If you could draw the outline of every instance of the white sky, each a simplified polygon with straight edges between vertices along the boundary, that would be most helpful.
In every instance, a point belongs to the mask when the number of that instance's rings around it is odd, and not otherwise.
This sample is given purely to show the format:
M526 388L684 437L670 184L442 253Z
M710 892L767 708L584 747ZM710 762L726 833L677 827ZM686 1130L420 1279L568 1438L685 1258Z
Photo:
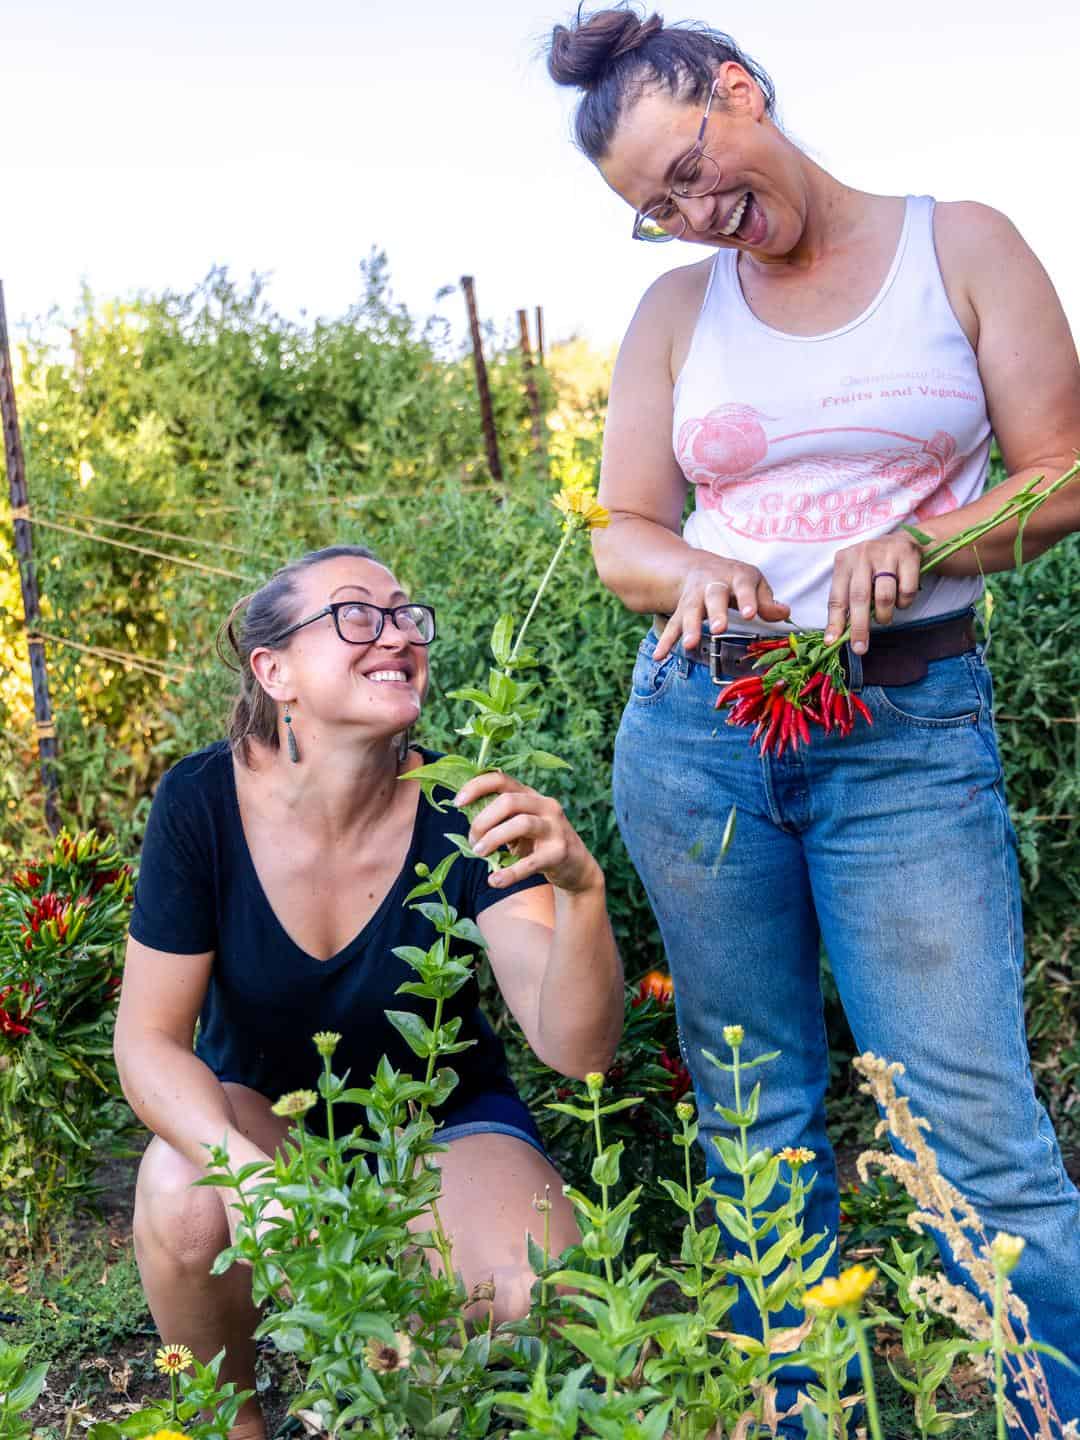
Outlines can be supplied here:
M374 246L387 250L395 294L422 315L434 310L436 289L472 272L482 313L503 328L518 306L544 305L549 340L581 331L600 344L618 339L644 286L661 270L702 255L686 246L649 247L629 242L631 215L568 142L572 93L552 86L536 51L570 4L539 8L536 0L303 0L0 0L0 273L13 326L58 304L70 313L85 277L99 296L193 286L215 262L241 279L254 270L271 273L271 300L287 314L341 314L358 292L358 263ZM704 0L688 10L663 7L668 21L692 16L726 29L773 73L786 130L839 178L866 189L984 200L1008 212L1045 263L1080 337L1079 5L1073 0L908 0L894 5L852 0ZM459 293L437 307L458 325L464 306Z

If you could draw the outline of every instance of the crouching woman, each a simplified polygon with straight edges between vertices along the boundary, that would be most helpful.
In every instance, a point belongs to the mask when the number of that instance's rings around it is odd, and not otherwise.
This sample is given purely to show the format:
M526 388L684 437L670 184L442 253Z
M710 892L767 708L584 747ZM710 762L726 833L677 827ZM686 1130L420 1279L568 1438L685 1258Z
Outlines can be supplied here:
M233 1192L193 1185L207 1173L208 1145L225 1141L233 1168L272 1157L288 1128L270 1107L286 1091L314 1087L321 1063L310 1037L322 1029L341 1033L334 1070L363 1085L384 1053L399 1070L415 1071L419 1063L383 1012L427 1003L395 992L411 974L394 947L431 944L430 925L402 903L421 861L433 868L453 847L445 832L467 835L479 856L509 845L515 863L491 874L484 860L461 857L449 872L447 899L480 927L502 995L537 1055L558 1071L576 1078L609 1065L622 1025L622 972L608 919L602 871L554 801L495 771L468 782L457 802L488 801L471 825L461 809L439 814L400 776L435 757L406 743L427 692L434 612L410 600L392 573L363 548L340 546L311 553L282 569L234 610L225 632L238 658L240 682L228 738L183 759L164 776L155 795L142 853L116 1032L116 1055L126 1097L153 1135L140 1165L133 1227L139 1269L154 1321L165 1340L185 1343L203 1360L226 1348L222 1377L253 1388L255 1315L246 1268L211 1277L211 1261L230 1242L238 1222ZM461 1081L438 1115L443 1193L440 1209L466 1289L493 1280L496 1321L525 1314L532 1280L524 1236L537 1219L531 1199L551 1186L553 1247L557 1252L578 1239L576 1225L532 1118L508 1076L503 1047L479 1009L475 980L447 1003L473 1045L453 1059ZM255 1400L241 1412L234 1435L258 1440L264 1430Z

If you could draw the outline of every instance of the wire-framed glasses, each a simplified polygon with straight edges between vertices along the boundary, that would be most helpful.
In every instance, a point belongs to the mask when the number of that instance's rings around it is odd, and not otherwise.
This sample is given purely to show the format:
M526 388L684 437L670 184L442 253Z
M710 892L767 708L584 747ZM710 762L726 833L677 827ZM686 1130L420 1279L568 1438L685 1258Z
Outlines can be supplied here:
M666 197L647 209L636 213L631 238L654 243L661 243L680 238L687 230L687 221L677 202L679 198L697 198L714 193L720 186L721 175L718 164L704 152L703 140L712 105L719 83L717 78L711 88L695 144L678 162L673 171L671 187Z
M382 632L387 616L409 644L429 645L436 636L435 611L431 606L419 603L409 603L391 607L382 607L366 602L350 600L331 603L276 635L270 643L276 644L296 631L330 614L338 636L348 644L368 644L377 639Z

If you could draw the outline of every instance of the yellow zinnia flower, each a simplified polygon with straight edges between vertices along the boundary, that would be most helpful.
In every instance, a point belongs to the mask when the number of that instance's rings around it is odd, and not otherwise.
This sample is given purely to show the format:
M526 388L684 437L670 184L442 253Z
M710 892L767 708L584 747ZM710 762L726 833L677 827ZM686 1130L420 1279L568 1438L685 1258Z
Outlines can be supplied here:
M161 1373L174 1376L190 1368L195 1358L187 1346L180 1344L168 1344L159 1349L155 1356L154 1365Z
M813 1162L816 1158L816 1152L806 1147L785 1147L778 1152L778 1158L784 1161L794 1169Z
M320 1055L324 1057L331 1057L342 1038L338 1032L320 1031L313 1036L314 1043Z
M811 1289L806 1291L804 1298L807 1305L823 1309L836 1310L856 1307L874 1282L877 1275L876 1268L856 1264L843 1272L839 1277L828 1277Z
M610 514L597 500L593 492L584 488L563 487L550 503L564 516L564 529L574 529L590 531L607 527L610 523Z
M318 1103L318 1098L314 1091L307 1090L298 1090L282 1096L272 1107L272 1113L283 1118L299 1117L304 1115Z
M163 1429L152 1433L146 1440L188 1440L188 1437L182 1431L167 1429Z

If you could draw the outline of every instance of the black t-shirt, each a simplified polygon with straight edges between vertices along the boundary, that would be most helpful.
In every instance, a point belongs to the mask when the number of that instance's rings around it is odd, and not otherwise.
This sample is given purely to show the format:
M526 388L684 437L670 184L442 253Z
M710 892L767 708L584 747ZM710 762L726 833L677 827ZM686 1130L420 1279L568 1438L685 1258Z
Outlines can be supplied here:
M261 886L243 833L230 746L223 740L180 761L163 776L155 794L145 834L130 930L134 939L156 950L182 954L215 953L195 1050L221 1080L242 1083L273 1099L297 1088L314 1088L323 1065L310 1038L320 1029L343 1035L332 1064L337 1075L350 1071L351 1085L367 1085L383 1053L397 1070L423 1075L424 1066L385 1017L385 1009L412 1010L431 1022L434 1002L395 992L401 983L418 977L392 950L405 945L427 949L436 937L431 923L401 902L418 881L414 867L422 860L432 868L453 848L446 833L467 834L468 818L451 807L441 814L420 795L411 842L402 870L374 915L341 952L321 962L297 946L278 921ZM460 1038L478 1042L448 1059L460 1079L443 1113L487 1090L513 1094L502 1045L478 1007L478 986L473 978L444 1007L444 1020L462 1016ZM544 880L536 876L499 892L487 885L487 863L461 856L450 870L444 890L459 916L475 919L487 906ZM308 1117L320 1127L321 1105ZM422 751L426 763L437 756Z

